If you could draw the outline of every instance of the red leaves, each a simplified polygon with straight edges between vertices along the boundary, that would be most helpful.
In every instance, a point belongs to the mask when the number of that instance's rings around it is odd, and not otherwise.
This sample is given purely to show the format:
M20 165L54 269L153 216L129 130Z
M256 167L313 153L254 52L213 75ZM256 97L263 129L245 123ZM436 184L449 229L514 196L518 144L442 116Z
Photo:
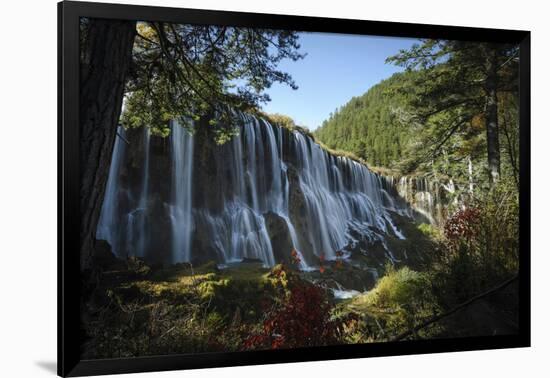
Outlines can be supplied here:
M299 265L301 261L299 253L294 249L292 249L291 254L291 259L293 264L298 265Z
M322 345L336 343L338 339L339 329L343 325L330 319L331 306L327 300L326 293L321 287L303 282L292 287L288 296L282 304L280 308L271 310L263 324L263 333L248 337L243 344L245 349L268 348L275 349Z
M243 343L243 347L246 349L254 349L256 346L265 344L267 337L265 334L259 334L257 335L252 335L247 338Z
M341 269L343 266L343 260L344 252L342 251L337 251L335 252L336 260L334 266L337 269ZM324 264L326 260L324 253L322 253L319 257L320 266L319 271L322 275L326 270Z
M282 336L278 336L274 338L273 339L271 345L271 349L277 349L281 348L284 344L284 337Z
M458 243L463 240L468 242L474 237L479 230L480 222L481 222L479 209L472 207L464 209L457 212L451 217L447 221L444 227L444 232L447 239L452 243Z

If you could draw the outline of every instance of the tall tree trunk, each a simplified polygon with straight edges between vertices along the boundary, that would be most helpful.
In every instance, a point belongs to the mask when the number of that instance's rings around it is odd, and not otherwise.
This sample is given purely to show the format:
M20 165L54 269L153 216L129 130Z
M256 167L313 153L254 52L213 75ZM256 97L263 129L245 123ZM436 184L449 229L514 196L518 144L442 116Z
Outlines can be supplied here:
M117 125L121 111L126 80L132 60L132 49L136 31L136 21L125 21L90 19L86 29L81 51L80 104L80 209L81 216L80 233L80 245L81 269L89 268L95 242L95 235L104 196L116 133Z
M498 181L500 176L500 148L499 141L498 118L498 106L497 87L498 81L497 72L498 68L497 49L489 49L488 75L486 82L486 87L487 101L485 115L486 119L487 139L488 163L490 181L492 185Z

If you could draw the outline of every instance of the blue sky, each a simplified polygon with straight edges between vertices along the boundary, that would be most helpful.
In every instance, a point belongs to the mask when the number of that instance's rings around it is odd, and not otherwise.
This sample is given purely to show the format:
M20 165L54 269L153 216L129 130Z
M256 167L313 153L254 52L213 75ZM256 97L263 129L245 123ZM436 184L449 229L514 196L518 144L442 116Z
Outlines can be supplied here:
M263 106L264 111L271 113L282 113L290 116L299 124L313 130L332 112L355 96L363 94L372 86L402 69L394 65L384 63L387 57L396 54L399 50L411 47L418 40L403 38L367 36L320 33L300 33L301 51L308 54L305 58L295 62L289 60L281 61L278 68L291 74L299 88L294 90L287 86L276 83L266 91L271 96L271 101Z

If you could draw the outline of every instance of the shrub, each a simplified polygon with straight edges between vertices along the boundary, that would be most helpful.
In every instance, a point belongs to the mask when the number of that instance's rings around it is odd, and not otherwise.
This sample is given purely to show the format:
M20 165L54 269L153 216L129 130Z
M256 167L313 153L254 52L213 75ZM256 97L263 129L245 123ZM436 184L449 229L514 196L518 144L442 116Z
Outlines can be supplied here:
M433 240L436 240L440 238L440 232L438 228L430 224L426 223L420 223L417 228L423 235Z
M503 181L474 201L467 207L458 211L448 219L444 227L446 253L442 255L439 262L438 287L438 292L446 302L460 302L468 299L484 290L509 278L517 272L519 254L519 212L517 188L509 182Z
M426 287L430 285L426 275L412 270L407 267L404 267L398 270L389 269L387 275L381 278L374 289L367 294L366 301L379 307L389 307L396 308L405 306L414 301L420 301L424 296Z
M348 319L332 319L331 314L332 306L329 302L327 293L324 288L301 280L292 280L287 294L281 302L275 302L268 311L263 322L261 331L246 338L243 343L244 349L256 349L260 348L269 349L290 348L336 344L340 341L344 324ZM274 271L282 277L287 280L286 269L281 269Z
M392 267L388 267L386 275L381 278L373 289L367 293L354 298L345 306L363 319L346 330L346 337L349 342L370 342L390 339L398 334L411 328L428 317L433 315L439 308L436 297L432 293L431 276L426 273L418 272L405 267L397 270ZM439 328L431 328L422 331L423 336L430 336L437 332Z

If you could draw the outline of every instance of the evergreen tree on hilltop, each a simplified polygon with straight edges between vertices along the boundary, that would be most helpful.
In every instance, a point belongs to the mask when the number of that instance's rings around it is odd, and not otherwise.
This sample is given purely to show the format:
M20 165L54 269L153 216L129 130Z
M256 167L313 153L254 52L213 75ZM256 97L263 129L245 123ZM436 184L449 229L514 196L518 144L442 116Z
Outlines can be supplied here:
M352 98L349 102L330 115L314 133L317 138L331 148L348 151L376 166L395 167L402 158L402 147L408 143L412 132L411 126L413 121L410 115L409 95L405 93L396 93L392 88L403 86L412 81L419 74L415 72L405 72L396 74L374 86L362 96Z

